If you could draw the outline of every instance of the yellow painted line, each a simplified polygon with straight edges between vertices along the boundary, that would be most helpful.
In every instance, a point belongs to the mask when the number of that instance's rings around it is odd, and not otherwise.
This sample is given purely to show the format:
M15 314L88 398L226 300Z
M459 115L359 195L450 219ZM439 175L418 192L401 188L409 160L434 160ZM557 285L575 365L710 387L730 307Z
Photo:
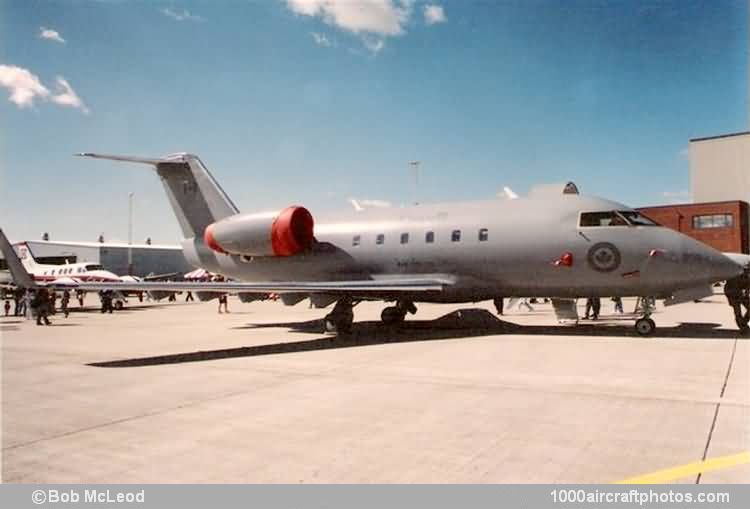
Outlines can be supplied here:
M635 477L630 478L616 482L615 484L658 484L689 476L716 470L728 468L743 464L750 463L750 451L740 453L711 459L703 461L699 461L671 468L661 470Z

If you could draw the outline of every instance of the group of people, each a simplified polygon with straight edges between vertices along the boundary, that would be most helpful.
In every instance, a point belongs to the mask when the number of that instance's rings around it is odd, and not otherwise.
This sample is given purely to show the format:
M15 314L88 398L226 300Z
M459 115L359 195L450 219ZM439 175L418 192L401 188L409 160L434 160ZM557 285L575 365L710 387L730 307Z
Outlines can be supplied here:
M584 319L598 320L601 310L601 297L588 297L586 303L585 314L583 318ZM621 314L625 313L621 297L612 297L611 300L614 304L614 312Z
M51 325L50 316L55 314L58 295L55 291L51 291L45 288L39 288L31 290L15 289L13 296L15 307L13 313L14 316L25 316L28 318L36 317L36 325ZM69 290L64 290L61 296L61 305L60 309L67 319L69 315L69 305L71 296ZM4 305L5 316L9 316L11 306L10 301L6 299Z

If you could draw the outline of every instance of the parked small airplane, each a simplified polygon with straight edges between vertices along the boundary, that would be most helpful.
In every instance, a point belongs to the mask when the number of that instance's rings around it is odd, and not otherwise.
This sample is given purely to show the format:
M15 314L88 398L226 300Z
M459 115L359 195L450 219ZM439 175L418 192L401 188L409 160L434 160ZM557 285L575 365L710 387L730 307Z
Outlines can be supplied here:
M522 198L343 211L314 218L305 207L294 205L277 212L241 214L197 156L179 152L159 159L84 153L86 157L140 163L156 168L183 233L182 250L190 264L225 276L236 281L201 283L78 283L82 289L112 287L142 290L206 290L257 294L278 293L289 306L309 297L318 308L336 304L325 320L327 330L347 331L353 323L353 306L363 299L396 302L380 315L384 323L397 324L421 302L462 303L509 297L551 297L559 312L569 315L572 299L583 297L633 296L662 298L669 305L709 296L713 283L739 276L750 257L732 259L706 245L660 225L625 205L600 198L580 195L574 184L538 187ZM655 327L648 308L636 322L637 333L651 335Z
M67 280L72 280L82 282L115 282L130 281L127 279L123 279L111 272L104 269L101 265L87 262L77 263L55 264L42 264L37 262L27 244L25 243L17 244L18 255L26 271L32 276L35 281L44 282L54 282L60 280L61 284L71 283Z

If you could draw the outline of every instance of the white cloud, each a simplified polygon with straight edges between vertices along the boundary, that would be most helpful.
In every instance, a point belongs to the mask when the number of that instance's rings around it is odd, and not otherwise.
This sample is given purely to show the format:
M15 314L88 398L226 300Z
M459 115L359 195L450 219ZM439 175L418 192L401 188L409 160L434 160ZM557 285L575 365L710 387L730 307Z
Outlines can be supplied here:
M86 114L90 113L88 109L64 77L57 77L57 93L53 94L41 82L38 77L26 69L15 66L0 65L0 86L7 88L10 92L9 100L21 108L31 107L36 99L44 101L51 101L59 105L79 109Z
M10 95L9 100L21 108L29 107L33 106L34 100L38 98L43 100L49 97L50 93L48 89L41 83L38 77L26 69L14 66L0 65L0 86L4 87L10 90Z
M431 25L445 22L447 18L446 17L442 6L434 5L425 5L424 8L424 20L427 25Z
M166 16L171 18L177 21L204 21L204 18L198 15L192 13L186 9L178 10L173 9L169 7L162 8L160 12Z
M385 38L404 34L406 24L411 16L413 0L286 0L290 10L299 15L318 17L330 25L362 37L363 45L374 54L384 48Z
M329 40L325 34L323 34L315 32L311 32L310 36L311 35L316 43L317 44L321 46L327 47L331 47L333 43Z
M392 203L388 201L375 199L363 199L359 200L354 198L349 198L348 200L352 205L356 211L361 211L367 208L387 208L392 207Z
M368 50L374 54L377 54L384 46L384 41L382 38L378 38L364 37L363 39L363 43Z
M383 200L371 199L364 199L359 202L362 206L367 207L385 208L392 207L392 203L388 201Z
M64 44L66 41L61 36L58 31L44 27L40 27L39 38L53 41Z
M401 35L404 31L403 27L411 13L411 1L397 0L287 0L288 7L296 14L322 18L324 22L356 34L369 33L385 36Z
M58 76L56 79L58 93L52 96L51 100L58 105L67 106L79 109L85 114L89 114L89 110L69 84L63 77Z

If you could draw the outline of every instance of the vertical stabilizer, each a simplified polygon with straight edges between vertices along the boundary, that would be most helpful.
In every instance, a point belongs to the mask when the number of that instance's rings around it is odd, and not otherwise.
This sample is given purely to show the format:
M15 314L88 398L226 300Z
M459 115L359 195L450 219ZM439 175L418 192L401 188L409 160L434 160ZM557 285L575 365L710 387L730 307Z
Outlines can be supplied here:
M146 158L88 153L77 154L81 156L154 165L186 239L193 238L202 239L205 228L216 221L238 213L239 211L197 156L185 153L172 154L163 158Z
M12 277L16 285L22 288L35 288L37 285L24 267L21 260L17 254L1 229L0 230L0 249L7 264Z

